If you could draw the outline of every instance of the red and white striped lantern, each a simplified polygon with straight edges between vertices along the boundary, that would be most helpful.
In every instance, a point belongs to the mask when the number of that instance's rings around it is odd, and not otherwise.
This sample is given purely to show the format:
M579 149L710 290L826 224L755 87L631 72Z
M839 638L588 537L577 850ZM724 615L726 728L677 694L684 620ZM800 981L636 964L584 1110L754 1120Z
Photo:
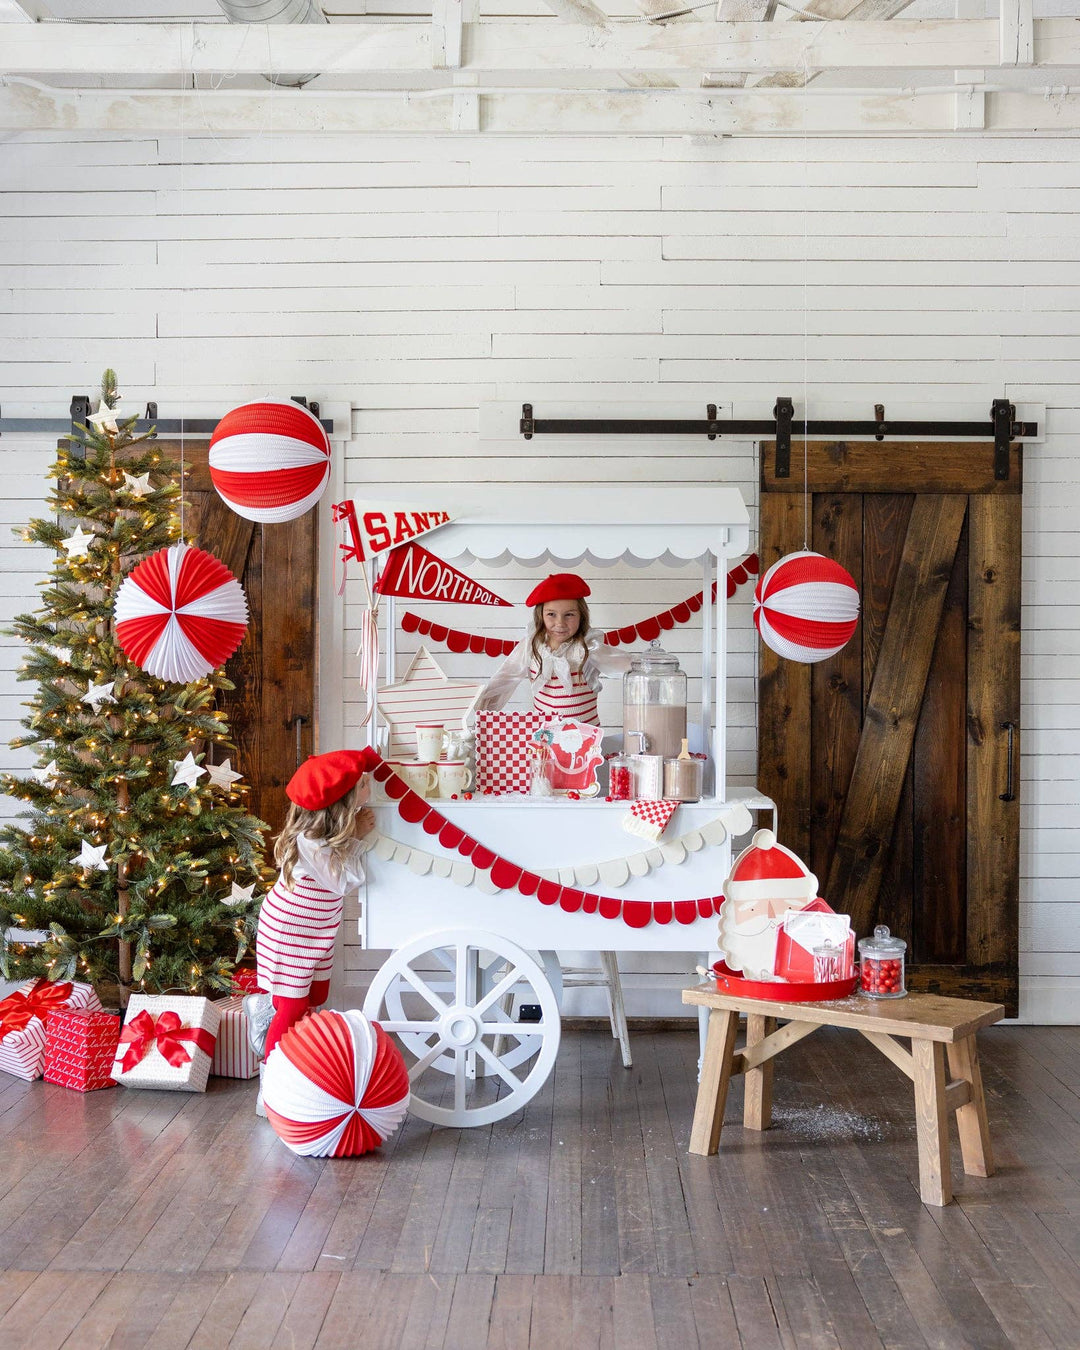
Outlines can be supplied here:
M114 606L117 638L126 655L144 671L163 680L186 683L204 676L223 664L242 643L249 618L243 589L227 567L210 553L181 542L161 550L137 565L119 587Z
M798 662L813 663L829 658L841 650L854 633L858 620L860 601L859 592L851 575L836 562L816 552L802 551L783 556L759 579L754 596L754 622L763 641L781 657Z
M325 1010L305 1017L285 1033L266 1061L262 1089L267 1117L278 1136L295 1153L305 1156L357 1156L377 1147L399 1127L407 1112L409 1097L408 1074L401 1052L379 1025L368 1020L362 1012Z
M265 401L240 406L225 415L215 429L209 443L209 469L212 482L222 499L240 516L259 523L280 523L298 518L317 503L330 480L330 440L318 419L306 408L293 402Z

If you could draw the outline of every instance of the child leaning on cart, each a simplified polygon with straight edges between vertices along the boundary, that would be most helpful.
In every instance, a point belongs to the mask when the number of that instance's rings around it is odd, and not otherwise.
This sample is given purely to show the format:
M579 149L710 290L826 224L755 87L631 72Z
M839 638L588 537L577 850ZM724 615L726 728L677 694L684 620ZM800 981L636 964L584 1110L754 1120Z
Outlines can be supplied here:
M605 646L601 635L590 634L590 618L586 598L591 593L588 584L579 576L568 574L551 574L528 595L526 604L533 606L532 631L519 644L489 680L477 702L477 709L502 709L520 683L528 678L532 689L534 710L550 718L560 717L599 726L597 699L604 675L622 675L629 669L629 657Z
M292 804L274 849L280 875L262 902L255 936L258 984L267 994L247 996L244 1003L252 1046L264 1058L276 1046L282 1035L310 1009L318 1008L328 997L336 937L342 920L344 894L364 880L358 843L374 826L374 815L366 803L371 792L361 752L335 751L310 757L291 778L285 790Z

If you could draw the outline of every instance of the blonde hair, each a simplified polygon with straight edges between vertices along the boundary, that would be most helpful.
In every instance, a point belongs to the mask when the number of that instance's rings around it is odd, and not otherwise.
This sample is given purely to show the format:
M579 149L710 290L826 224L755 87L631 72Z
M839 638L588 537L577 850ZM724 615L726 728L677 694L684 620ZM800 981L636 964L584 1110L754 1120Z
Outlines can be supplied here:
M545 605L550 601L534 605L534 628L530 644L531 656L538 666L542 666L542 652L546 644L546 633L543 616ZM588 605L584 598L576 598L575 602L579 612L579 626L570 643L572 647L580 646L580 654L583 659L588 651L586 641L590 627L590 617Z
M362 775L360 779L345 795L323 809L310 811L293 802L274 847L274 856L284 884L291 887L293 880L293 872L299 857L297 838L302 833L312 841L324 845L329 851L332 872L340 869L350 852L355 841L354 830L355 818L368 799L366 775Z

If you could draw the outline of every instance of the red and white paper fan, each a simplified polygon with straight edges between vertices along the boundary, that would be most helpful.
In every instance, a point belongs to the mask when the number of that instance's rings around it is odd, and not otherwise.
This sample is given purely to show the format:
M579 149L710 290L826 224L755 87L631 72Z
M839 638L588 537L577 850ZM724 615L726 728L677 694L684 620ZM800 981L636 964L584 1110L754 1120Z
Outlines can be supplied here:
M836 562L816 552L804 551L786 555L772 565L757 584L754 597L754 622L763 641L782 658L804 663L814 663L829 658L841 650L854 633L858 620L860 600L858 590L850 573Z
M242 517L260 523L282 523L302 516L320 499L330 480L330 441L318 418L304 407L292 402L267 401L243 405L227 413L216 426L209 443L209 472L215 488L231 509Z
M325 1010L306 1017L286 1032L266 1062L263 1083L263 1100L268 1119L277 1134L293 1152L305 1156L357 1156L377 1147L401 1125L409 1104L409 1078L401 1052L381 1027L356 1010L342 1012Z
M128 657L140 668L158 678L183 684L202 677L222 665L236 650L244 639L248 621L247 603L242 587L226 566L210 553L181 542L159 551L136 566L118 589L114 609L118 641Z

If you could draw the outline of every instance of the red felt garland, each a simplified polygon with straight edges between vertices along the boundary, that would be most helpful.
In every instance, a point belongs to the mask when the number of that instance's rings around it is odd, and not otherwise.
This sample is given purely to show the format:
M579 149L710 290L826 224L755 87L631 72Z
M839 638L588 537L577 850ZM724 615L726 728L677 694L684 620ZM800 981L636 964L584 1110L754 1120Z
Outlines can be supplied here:
M446 645L451 652L481 654L493 657L509 655L517 645L516 639L487 638L438 624L407 611L402 615L401 626L405 633L416 633ZM606 632L603 639L605 645L616 646L640 640L651 641L659 637L661 632L688 622L691 616L702 608L704 592L698 592L675 607L642 621ZM750 554L745 560L727 572L727 597L732 599L737 588L759 572L759 561L756 554ZM715 603L718 582L713 582L712 597Z
M630 927L642 928L653 922L665 925L671 922L688 925L718 913L724 896L718 895L689 900L649 902L608 897L565 886L541 877L503 858L468 835L459 826L448 820L401 779L372 747L360 751L365 758L365 770L384 785L388 799L395 802L399 815L408 823L420 823L426 834L435 835L444 848L454 849L480 870L490 872L492 883L500 889L515 889L525 897L535 896L543 905L557 905L566 912L598 913L609 921L620 918Z

